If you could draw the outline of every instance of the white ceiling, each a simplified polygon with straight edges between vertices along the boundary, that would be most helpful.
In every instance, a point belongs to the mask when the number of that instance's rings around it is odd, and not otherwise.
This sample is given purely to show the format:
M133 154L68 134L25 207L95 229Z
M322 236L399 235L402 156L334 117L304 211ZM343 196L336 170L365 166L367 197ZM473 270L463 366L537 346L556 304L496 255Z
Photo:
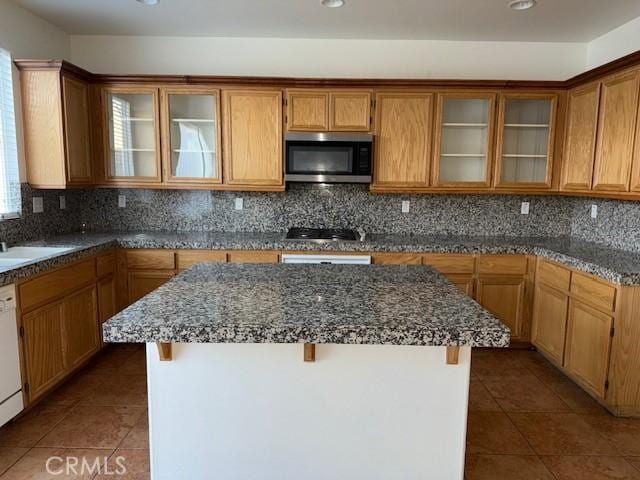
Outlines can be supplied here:
M321 6L318 0L161 0L158 6L145 6L133 0L13 0L72 35L126 35L315 38L470 40L575 42L590 41L640 15L640 0L538 0L538 5L531 10L518 12L507 7L508 0L346 0L345 7L332 9Z

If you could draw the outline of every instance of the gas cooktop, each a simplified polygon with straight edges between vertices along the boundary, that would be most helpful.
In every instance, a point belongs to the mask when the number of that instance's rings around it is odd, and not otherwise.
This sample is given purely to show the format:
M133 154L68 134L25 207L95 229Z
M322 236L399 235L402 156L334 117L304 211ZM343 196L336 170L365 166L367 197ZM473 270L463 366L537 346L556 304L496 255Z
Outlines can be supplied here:
M295 240L305 240L322 242L325 241L356 241L360 239L359 233L349 229L332 229L310 228L297 228L293 227L287 232L286 239Z

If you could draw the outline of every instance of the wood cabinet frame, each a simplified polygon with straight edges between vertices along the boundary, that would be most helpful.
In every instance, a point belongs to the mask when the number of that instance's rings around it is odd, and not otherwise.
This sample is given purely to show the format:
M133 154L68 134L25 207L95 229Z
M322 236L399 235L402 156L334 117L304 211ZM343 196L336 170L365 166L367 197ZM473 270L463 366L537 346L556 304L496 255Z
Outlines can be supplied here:
M436 93L436 110L434 124L434 137L432 163L431 184L435 187L457 189L489 189L492 183L492 176L494 156L494 142L496 115L496 101L498 93L495 91L444 91ZM440 178L440 158L442 151L442 128L444 109L444 103L446 99L452 99L471 100L476 99L489 101L489 106L487 118L486 137L486 150L485 181L442 181Z
M287 89L286 94L286 115L285 122L287 131L329 131L329 92L326 90L302 89ZM319 123L314 123L307 120L304 116L301 122L294 109L296 100L300 100L304 101L306 99L315 99L321 101L323 105L321 115L323 120Z
M167 184L180 185L213 185L222 183L222 138L221 131L222 127L221 114L221 99L220 90L216 88L184 86L160 87L160 127L162 143L162 177ZM215 106L214 111L216 119L214 123L216 148L214 161L217 175L210 178L188 177L176 177L172 175L172 155L171 134L170 95L207 95L212 96L215 100Z
M160 135L161 127L159 97L159 87L150 87L135 85L119 85L117 86L107 86L103 87L101 92L103 135L105 183L112 184L135 185L154 186L162 183L162 163L161 159L162 155ZM154 110L155 162L156 174L154 177L132 176L117 176L112 172L110 142L110 119L108 98L109 94L119 94L145 94L152 95Z
M497 134L495 145L495 172L493 184L498 188L503 188L533 190L540 189L546 190L551 188L554 163L556 124L559 98L558 94L518 92L516 93L500 93L498 103ZM502 181L503 157L503 145L505 125L506 104L509 99L536 100L550 100L549 127L549 133L547 143L547 159L545 180L542 182L510 182Z

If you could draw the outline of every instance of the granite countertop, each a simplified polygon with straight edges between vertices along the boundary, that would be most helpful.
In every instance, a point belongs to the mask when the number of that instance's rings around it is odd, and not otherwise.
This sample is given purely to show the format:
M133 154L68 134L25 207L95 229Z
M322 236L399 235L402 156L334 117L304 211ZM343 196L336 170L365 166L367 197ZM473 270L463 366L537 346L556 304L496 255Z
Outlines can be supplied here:
M26 244L33 246L72 246L72 250L49 258L8 268L0 268L0 286L51 268L118 246L126 248L219 249L322 251L453 253L506 253L535 254L597 276L615 284L626 285L640 285L640 254L611 248L602 245L576 240L569 237L534 237L422 236L370 234L362 242L336 242L321 244L311 242L286 240L282 232L249 233L188 232L108 232L64 235Z
M105 342L277 343L383 344L403 345L502 347L509 345L510 330L429 266L344 265L220 264L198 264L171 280L106 322L103 327Z

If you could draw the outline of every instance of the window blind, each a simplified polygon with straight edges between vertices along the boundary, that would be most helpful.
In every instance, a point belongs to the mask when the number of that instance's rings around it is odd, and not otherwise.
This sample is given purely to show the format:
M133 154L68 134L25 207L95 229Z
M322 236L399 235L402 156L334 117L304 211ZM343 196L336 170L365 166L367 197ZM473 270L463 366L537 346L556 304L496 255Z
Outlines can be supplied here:
M16 137L16 129L12 75L12 67L11 56L9 52L0 48L0 219L17 218L21 212L21 198Z

